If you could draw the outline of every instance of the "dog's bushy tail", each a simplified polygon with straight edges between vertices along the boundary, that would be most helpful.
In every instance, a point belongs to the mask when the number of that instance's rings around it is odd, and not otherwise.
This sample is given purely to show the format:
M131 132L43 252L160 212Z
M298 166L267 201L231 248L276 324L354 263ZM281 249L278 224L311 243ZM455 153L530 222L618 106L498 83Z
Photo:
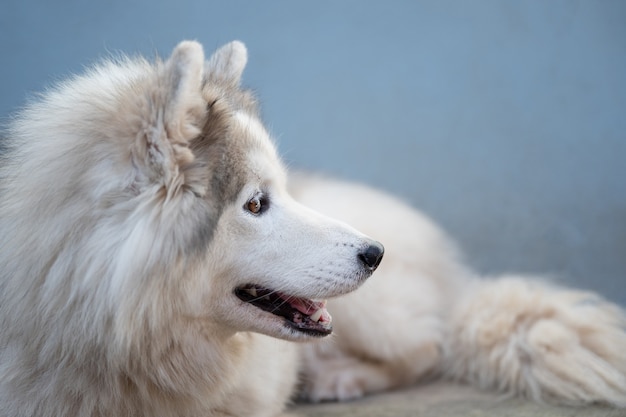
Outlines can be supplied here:
M536 401L577 405L596 402L626 408L626 315L622 309L592 293L563 289L524 277L508 276L493 280L483 280L472 283L456 305L450 316L451 324L444 369L454 379L471 383L481 388L525 396Z

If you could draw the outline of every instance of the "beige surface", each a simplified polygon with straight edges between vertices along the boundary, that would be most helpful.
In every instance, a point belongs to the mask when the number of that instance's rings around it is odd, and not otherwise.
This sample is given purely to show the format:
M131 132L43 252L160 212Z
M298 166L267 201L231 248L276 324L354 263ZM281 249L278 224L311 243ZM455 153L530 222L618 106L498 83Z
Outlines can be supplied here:
M538 404L515 398L503 398L495 394L481 392L469 387L443 383L438 383L405 390L387 393L348 403L329 403L310 405L298 405L290 410L290 417L445 417L584 417L626 417L626 410L618 410L602 407L573 408L569 407L560 407Z

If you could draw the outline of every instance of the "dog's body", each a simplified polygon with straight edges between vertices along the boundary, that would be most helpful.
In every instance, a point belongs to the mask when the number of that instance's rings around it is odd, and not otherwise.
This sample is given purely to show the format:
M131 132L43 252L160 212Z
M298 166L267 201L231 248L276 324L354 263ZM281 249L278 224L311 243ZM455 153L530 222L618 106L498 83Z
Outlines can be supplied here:
M622 407L626 406L626 323L623 311L594 294L555 287L534 277L506 276L490 279L478 277L462 265L453 244L431 221L396 199L363 186L296 176L297 185L291 193L305 204L327 215L349 222L360 230L385 242L386 258L374 277L356 292L329 302L329 310L333 312L335 335L333 339L305 346L306 394L311 400L346 399L432 377L445 377L471 383L482 388L517 394L539 401L575 404L602 402ZM368 207L361 211L353 207Z
M300 204L288 194L286 173L258 116L253 96L238 86L247 59L244 46L236 42L226 45L205 62L200 44L184 41L166 62L149 63L140 59L105 64L53 90L19 114L8 130L8 147L0 175L0 416L273 416L279 414L301 379L305 397L312 400L345 399L410 383L429 376L445 376L538 399L574 403L602 402L626 407L626 338L622 311L592 295L557 289L521 278L481 281L459 263L452 245L430 221L394 199L368 188L315 178L294 176L289 188ZM351 227L354 226L385 243L388 252L377 276L355 293L329 301L336 336L308 344L289 343L319 338L331 332L331 318L322 299L345 295L358 288L380 263L383 247Z

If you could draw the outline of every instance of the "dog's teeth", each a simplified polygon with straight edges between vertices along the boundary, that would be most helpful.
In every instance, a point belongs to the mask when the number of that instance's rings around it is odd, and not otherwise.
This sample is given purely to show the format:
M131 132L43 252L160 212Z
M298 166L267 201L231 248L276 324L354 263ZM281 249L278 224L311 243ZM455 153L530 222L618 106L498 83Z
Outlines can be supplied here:
M314 313L310 316L310 319L315 322L318 322L321 317L323 313L323 308L320 308Z
M257 297L257 292L255 288L247 288L245 291L249 294L254 297Z

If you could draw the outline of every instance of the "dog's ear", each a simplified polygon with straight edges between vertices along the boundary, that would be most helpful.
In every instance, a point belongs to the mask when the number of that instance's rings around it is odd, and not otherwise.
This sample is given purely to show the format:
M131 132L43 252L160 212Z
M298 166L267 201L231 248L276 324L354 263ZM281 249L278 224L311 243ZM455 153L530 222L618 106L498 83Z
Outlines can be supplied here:
M194 156L188 146L189 142L200 134L206 111L206 103L202 97L201 91L204 73L204 54L201 44L191 41L184 41L177 46L168 60L157 67L156 78L147 88L140 131L137 137L132 151L134 164L140 171L136 179L137 185L155 184L164 186L169 196L186 183L184 176L185 168L193 162Z
M233 41L216 50L206 64L205 69L207 78L221 82L226 82L236 86L240 84L241 77L247 63L247 50L244 44L239 41Z
M197 137L198 108L203 106L201 91L203 76L203 69L204 53L201 45L193 41L184 41L179 43L166 63L161 78L161 82L165 90L164 117L168 130L176 130L176 136ZM191 128L192 134L186 131Z

